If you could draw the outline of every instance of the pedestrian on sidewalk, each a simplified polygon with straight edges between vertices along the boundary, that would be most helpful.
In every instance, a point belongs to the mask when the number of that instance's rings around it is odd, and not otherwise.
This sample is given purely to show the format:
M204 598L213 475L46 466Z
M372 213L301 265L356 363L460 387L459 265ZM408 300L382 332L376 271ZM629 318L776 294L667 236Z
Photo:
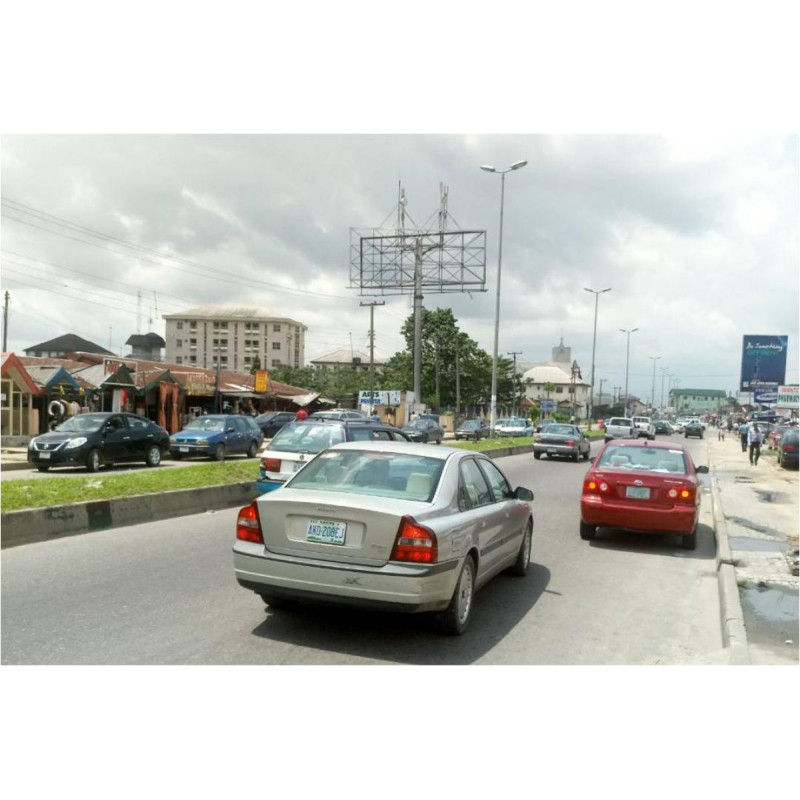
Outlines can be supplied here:
M739 433L741 442L742 452L747 452L749 425L745 420L739 427Z
M754 423L748 434L749 458L751 465L757 465L760 454L760 448L763 438L762 434L758 427L758 423Z
M718 440L720 441L724 441L725 437L725 428L721 423L718 429Z

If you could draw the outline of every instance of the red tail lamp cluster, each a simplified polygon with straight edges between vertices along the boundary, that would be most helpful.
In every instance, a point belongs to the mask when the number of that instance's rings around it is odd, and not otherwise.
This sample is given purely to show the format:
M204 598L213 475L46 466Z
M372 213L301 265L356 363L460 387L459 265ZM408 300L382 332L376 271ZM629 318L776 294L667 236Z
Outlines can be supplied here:
M438 546L437 539L433 531L426 527L417 523L411 516L407 515L401 519L390 560L419 563L435 563L438 558Z
M236 538L240 540L263 544L264 542L256 503L254 500L251 504L240 509L237 519L236 532Z

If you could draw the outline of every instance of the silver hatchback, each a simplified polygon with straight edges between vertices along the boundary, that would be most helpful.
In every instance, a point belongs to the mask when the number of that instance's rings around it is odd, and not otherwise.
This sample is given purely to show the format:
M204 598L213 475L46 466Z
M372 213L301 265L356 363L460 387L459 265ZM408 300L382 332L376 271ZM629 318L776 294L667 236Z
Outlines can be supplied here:
M519 576L526 575L531 553L533 492L523 487L513 488L498 467L486 456L454 448L386 442L353 442L337 445L318 455L280 489L261 496L238 512L233 568L239 585L256 593L273 608L305 600L391 611L433 612L441 631L458 635L468 627L475 591L506 568Z

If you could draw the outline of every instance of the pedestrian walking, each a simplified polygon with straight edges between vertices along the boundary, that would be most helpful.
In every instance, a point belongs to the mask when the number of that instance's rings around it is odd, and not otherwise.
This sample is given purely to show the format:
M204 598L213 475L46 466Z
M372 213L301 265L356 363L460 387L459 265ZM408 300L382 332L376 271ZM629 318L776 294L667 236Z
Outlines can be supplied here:
M749 458L751 465L757 465L760 454L760 447L763 440L763 436L759 428L757 423L754 423L748 434Z
M741 443L742 452L747 452L748 443L748 439L749 425L745 420L739 427L739 432Z
M718 429L718 440L724 441L725 437L725 427L721 424Z

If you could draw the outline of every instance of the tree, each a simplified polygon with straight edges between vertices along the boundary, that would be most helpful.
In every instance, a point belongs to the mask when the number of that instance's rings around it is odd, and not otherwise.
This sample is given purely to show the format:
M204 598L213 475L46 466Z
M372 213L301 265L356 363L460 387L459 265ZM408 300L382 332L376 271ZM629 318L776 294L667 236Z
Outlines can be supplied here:
M261 366L260 359L258 355L256 355L253 360L251 365L250 374L253 375L257 372L261 370Z

